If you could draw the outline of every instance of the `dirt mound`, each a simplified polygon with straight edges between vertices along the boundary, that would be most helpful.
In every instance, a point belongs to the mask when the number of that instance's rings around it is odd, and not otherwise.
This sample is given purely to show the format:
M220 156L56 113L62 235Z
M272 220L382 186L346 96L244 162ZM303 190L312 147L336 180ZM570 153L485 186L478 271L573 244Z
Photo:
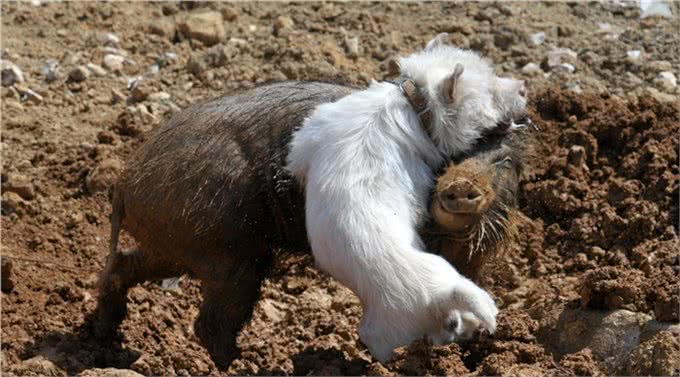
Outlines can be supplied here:
M517 244L495 260L482 280L500 306L498 332L458 344L433 346L421 341L397 351L392 361L384 365L374 361L358 339L357 328L362 309L351 292L315 269L310 256L278 256L277 273L265 282L253 319L239 336L241 355L226 372L232 374L280 374L387 375L410 374L523 375L678 374L680 370L678 256L680 90L670 77L680 65L676 19L639 18L639 9L612 3L355 3L266 4L262 3L105 3L69 2L38 5L34 2L2 3L2 256L13 263L2 265L1 372L10 375L171 375L221 375L194 336L192 326L200 300L200 284L183 277L177 289L164 289L154 281L130 290L129 314L115 343L106 344L93 339L88 316L94 311L97 278L107 252L109 203L108 186L128 154L144 141L144 133L187 104L269 80L324 79L365 86L372 78L385 79L394 73L393 55L419 49L433 34L446 31L458 46L480 50L503 72L526 79L532 93L531 116L542 131L535 133L531 162L521 184L520 206L524 214ZM122 239L123 246L132 247L131 239Z

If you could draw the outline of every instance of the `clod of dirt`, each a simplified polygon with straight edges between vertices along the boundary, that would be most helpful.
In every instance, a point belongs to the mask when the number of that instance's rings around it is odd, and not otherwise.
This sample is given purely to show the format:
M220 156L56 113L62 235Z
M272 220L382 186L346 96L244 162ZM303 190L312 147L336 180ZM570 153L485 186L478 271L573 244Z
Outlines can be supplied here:
M581 290L581 304L583 308L604 309L625 309L644 312L648 310L645 298L645 293L648 288L648 280L643 272L635 270L622 270L615 267L607 267L587 272L581 279L582 283Z
M29 200L33 199L35 195L35 191L34 186L31 181L29 177L23 175L15 174L13 175L9 175L7 181L4 186L4 191L8 192L12 192L18 194L22 199Z
M89 193L94 194L103 191L108 190L110 186L114 183L116 179L122 170L122 165L120 161L116 159L106 159L93 169L86 177L86 186Z
M108 368L102 369L97 368L86 370L77 375L80 377L142 377L144 376L132 370L126 369L122 369Z
M188 14L178 25L180 31L188 38L197 40L208 46L211 46L225 40L225 32L222 15L220 12L212 11L204 11Z
M13 265L11 260L6 258L2 258L0 264L1 262L0 279L0 290L5 293L8 293L12 291L14 287L14 282L12 276L12 267Z
M662 331L638 346L629 356L629 366L624 374L642 376L642 375L663 376L676 376L680 374L680 332Z

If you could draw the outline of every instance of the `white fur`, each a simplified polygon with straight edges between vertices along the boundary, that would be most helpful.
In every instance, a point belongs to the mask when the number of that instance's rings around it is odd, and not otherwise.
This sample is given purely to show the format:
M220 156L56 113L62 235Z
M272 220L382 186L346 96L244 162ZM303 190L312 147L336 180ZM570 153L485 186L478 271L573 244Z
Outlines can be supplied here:
M487 331L494 332L497 310L493 300L486 292L461 275L443 258L427 252L416 230L427 215L427 200L433 184L433 169L448 155L467 151L483 131L496 125L502 114L493 104L494 77L489 65L474 54L451 47L429 46L427 50L401 60L402 71L430 92L430 106L436 115L433 127L434 141L424 132L414 111L399 89L394 84L373 82L366 90L356 92L336 102L320 105L293 136L287 167L305 185L307 231L317 265L354 291L362 302L364 313L359 332L362 340L377 359L383 361L389 359L394 348L426 335L436 342L447 342L472 331L477 321L459 321L455 331L447 331L447 322L468 311L475 315ZM457 64L462 63L465 70L456 88L457 101L449 109L437 97L438 84Z

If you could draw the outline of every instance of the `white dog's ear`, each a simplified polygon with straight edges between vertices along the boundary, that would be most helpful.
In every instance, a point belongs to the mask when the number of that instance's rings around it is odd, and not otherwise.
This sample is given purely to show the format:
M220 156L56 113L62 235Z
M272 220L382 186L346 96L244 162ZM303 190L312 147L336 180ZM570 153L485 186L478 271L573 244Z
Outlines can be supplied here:
M448 33L440 33L427 43L426 48L425 46L425 51L429 51L439 46L443 45L448 44L449 40Z
M440 95L443 101L447 104L453 103L455 99L455 95L456 85L464 70L463 66L459 63L457 63L453 72L446 77L439 85L439 89Z

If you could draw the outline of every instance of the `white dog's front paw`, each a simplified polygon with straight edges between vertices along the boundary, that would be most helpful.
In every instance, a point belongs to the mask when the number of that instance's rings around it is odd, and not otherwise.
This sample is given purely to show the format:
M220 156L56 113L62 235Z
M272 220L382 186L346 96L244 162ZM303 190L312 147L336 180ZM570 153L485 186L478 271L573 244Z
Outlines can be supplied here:
M476 329L479 328L486 330L492 335L496 329L496 318L498 310L492 297L485 291L468 279L463 278L456 284L451 296L451 310L459 312L457 325L459 326L457 335L462 338L469 338Z

